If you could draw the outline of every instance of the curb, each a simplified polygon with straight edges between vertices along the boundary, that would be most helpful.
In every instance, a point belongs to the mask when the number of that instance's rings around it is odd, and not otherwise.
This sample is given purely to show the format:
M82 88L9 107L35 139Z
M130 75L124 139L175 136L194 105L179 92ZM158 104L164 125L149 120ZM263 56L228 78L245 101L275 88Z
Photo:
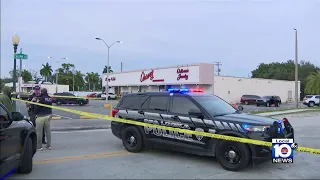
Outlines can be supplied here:
M291 111L292 112L280 111L269 112L257 113L254 114L248 113L252 115L267 116L275 116L279 115L292 114L299 113L312 112L316 112L317 110L318 109L311 110L313 109L305 109L307 110L302 110L293 112Z
M70 127L64 128L66 127L58 128L52 128L51 131L72 131L85 130L89 130L104 129L110 129L111 127L112 126L108 126L104 127Z

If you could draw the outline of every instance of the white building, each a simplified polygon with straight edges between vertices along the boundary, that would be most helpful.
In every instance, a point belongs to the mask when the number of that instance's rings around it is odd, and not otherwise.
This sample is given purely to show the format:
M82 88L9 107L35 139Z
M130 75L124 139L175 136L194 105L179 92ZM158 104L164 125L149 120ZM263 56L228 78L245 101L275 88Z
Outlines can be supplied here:
M201 64L182 65L158 68L121 72L114 72L109 74L108 84L111 86L110 91L119 94L123 92L163 91L169 88L199 88L203 89L205 93L211 93L220 97L229 102L235 103L240 101L241 96L246 94L249 95L257 95L261 96L272 95L276 95L280 96L283 102L294 100L294 93L295 81L284 81L268 79L246 78L242 77L220 76L214 76L214 64L200 63ZM103 86L106 86L107 74L103 74ZM299 83L299 90L300 88L300 81Z
M45 88L47 89L49 94L57 93L56 92L56 84L44 84L26 83L22 83L19 91L19 83L16 83L17 92L20 92L28 93L36 86L40 86L41 88ZM69 92L69 85L58 85L58 92ZM6 83L5 86L11 87L11 88L13 87L13 83Z

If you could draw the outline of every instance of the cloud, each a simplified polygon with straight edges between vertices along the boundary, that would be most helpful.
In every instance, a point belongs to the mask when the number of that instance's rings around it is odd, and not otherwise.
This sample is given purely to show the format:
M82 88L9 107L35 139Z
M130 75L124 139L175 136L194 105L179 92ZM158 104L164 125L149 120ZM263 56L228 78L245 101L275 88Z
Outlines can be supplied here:
M124 62L125 68L134 69L189 63L221 61L223 65L222 70L223 74L245 76L261 62L284 61L294 58L294 34L292 27L299 28L299 57L319 64L320 66L318 48L320 44L319 30L320 6L314 1L285 0L281 1L253 1L245 0L241 1L229 0L225 1L205 0L198 1L192 0L148 0L55 0L38 1L34 0L25 1L18 0L3 0L1 4L1 65L2 75L7 75L13 64L11 38L15 32L21 37L21 45L30 58L27 62L30 66L40 66L48 61L47 56L68 56L71 62L83 71L91 71L100 72L106 63L107 49L102 42L96 41L94 37L101 37L109 44L120 39L124 44L117 44L110 49L111 57L110 61L115 70L120 70L120 62Z

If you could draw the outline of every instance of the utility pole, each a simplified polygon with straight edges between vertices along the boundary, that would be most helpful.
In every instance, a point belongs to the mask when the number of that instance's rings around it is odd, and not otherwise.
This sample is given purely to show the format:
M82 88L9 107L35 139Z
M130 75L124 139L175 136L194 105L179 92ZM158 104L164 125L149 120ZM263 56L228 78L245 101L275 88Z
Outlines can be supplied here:
M121 73L123 69L123 62L121 62Z
M222 63L220 62L214 62L214 65L216 65L218 69L218 74L219 76L221 71L220 66L222 66Z
M295 96L296 108L300 107L299 106L299 97L298 99L299 95L298 82L298 32L296 28L294 28L295 34Z

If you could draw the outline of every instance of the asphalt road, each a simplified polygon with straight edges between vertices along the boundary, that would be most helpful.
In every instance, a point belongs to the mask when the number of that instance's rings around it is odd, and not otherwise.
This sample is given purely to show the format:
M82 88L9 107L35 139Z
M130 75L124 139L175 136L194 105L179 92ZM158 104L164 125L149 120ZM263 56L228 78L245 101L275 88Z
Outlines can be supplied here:
M221 168L214 158L204 157L166 151L154 150L145 151L140 153L129 153L123 148L121 140L113 136L110 130L96 130L61 132L53 132L52 139L52 151L46 150L41 152L37 152L34 158L34 168L32 173L27 175L22 175L15 173L9 176L8 179L107 179L122 179L126 178L131 179L318 179L320 176L320 156L316 155L299 152L294 152L294 164L272 164L271 161L267 163L261 164L256 167L251 167L241 172L230 172ZM315 117L297 118L291 117L291 122L295 128L295 134L296 142L301 146L320 148L320 134L318 133L320 126L320 116Z

